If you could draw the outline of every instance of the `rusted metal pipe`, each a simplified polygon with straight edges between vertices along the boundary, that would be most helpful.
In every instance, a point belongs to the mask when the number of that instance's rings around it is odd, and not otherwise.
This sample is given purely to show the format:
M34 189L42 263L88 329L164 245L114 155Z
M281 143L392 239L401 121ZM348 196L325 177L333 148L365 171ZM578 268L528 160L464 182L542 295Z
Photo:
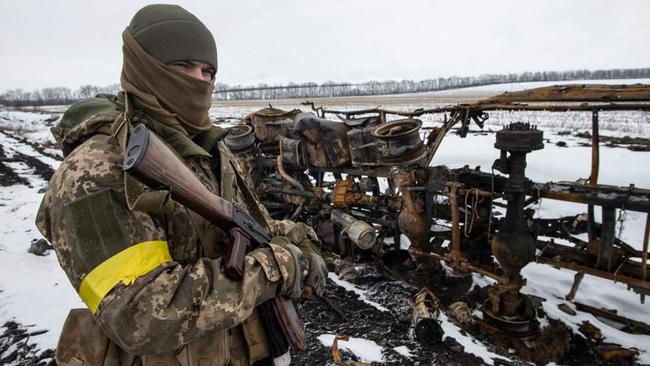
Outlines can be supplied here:
M475 266L471 264L467 261L463 261L459 262L453 259L449 254L441 255L437 253L418 250L414 248L409 248L409 254L414 257L428 257L445 261L448 264L453 268L457 270L471 272L480 274L498 281L506 282L506 278L482 268Z
M535 260L539 263L546 264L575 271L582 272L587 274L617 282L621 282L629 285L650 291L650 283L647 281L623 275L618 275L571 262L566 262L546 257L540 256Z
M451 210L452 226L451 238L452 248L451 254L453 258L461 258L462 256L460 245L460 231L459 227L460 223L460 211L459 211L457 195L458 188L462 187L462 184L454 182L449 182L447 185L449 189L446 194L450 201Z
M598 111L592 111L592 154L590 175L588 185L593 186L597 185L599 170L599 136L598 115ZM596 239L595 232L594 205L590 204L588 207L588 236L590 242Z
M282 177L290 183L298 188L302 191L305 191L303 186L295 179L286 173L283 165L282 156L281 152L277 157L277 167L278 171ZM300 203L296 209L289 218L294 221L296 217L302 212L304 205L304 199L302 199Z
M282 157L281 155L278 155L276 160L277 164L277 168L280 175L287 181L294 186L302 191L305 191L303 185L294 178L287 174L283 164Z

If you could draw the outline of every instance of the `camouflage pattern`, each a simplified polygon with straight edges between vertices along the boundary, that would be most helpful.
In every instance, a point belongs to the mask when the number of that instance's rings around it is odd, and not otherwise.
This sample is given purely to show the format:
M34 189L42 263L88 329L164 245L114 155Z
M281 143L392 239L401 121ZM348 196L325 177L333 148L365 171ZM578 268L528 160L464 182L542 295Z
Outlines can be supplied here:
M121 152L115 140L107 133L110 129L94 120L93 129L83 123L69 131L61 131L59 140L69 152L52 178L37 215L37 227L54 246L60 264L77 290L85 276L99 263L128 246L147 241L161 240L167 241L173 261L162 265L138 279L130 286L118 284L102 300L93 318L101 329L122 350L135 355L188 352L186 345L197 345L208 337L213 340L212 344L227 344L228 329L242 323L254 312L255 306L280 294L299 295L291 285L301 281L301 272L294 252L282 246L258 249L245 256L245 276L242 282L231 281L222 274L221 259L227 239L223 231L177 203L170 214L155 214L129 210L125 202ZM210 168L210 160L204 156L186 157L186 163L209 189L247 207L235 183L228 179L227 169L223 170L219 186ZM227 156L222 156L222 166L232 167ZM139 357L142 364L147 358L153 359L152 355ZM89 131L89 136L79 131Z
M318 237L312 228L303 223L286 220L271 220L271 231L273 235L285 237L292 243L298 246L303 254L309 271L308 275L305 279L304 284L312 287L317 294L321 296L324 291L328 272L325 262L321 256Z

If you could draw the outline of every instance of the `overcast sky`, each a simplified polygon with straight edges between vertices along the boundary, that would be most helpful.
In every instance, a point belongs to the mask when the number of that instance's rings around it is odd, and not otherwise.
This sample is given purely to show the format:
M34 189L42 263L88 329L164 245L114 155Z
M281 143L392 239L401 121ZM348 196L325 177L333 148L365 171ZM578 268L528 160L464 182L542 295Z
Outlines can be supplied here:
M465 76L492 73L553 70L650 67L650 0L553 0L458 0L454 1L418 0L332 0L270 1L220 0L216 1L181 1L177 2L199 17L212 31L217 42L219 57L218 81L232 84L343 81L421 79L455 75ZM34 89L50 86L78 87L83 84L107 85L119 82L121 63L121 33L136 10L152 1L60 1L0 0L0 92L14 88Z

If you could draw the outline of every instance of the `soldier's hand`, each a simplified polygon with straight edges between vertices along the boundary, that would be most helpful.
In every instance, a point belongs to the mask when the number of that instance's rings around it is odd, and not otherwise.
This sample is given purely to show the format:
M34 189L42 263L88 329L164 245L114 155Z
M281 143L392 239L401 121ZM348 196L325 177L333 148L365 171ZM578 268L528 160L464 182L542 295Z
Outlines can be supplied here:
M270 247L274 253L275 258L278 264L283 280L279 293L287 296L291 298L297 298L301 296L304 286L307 273L309 273L307 261L302 252L298 247L292 244L284 237L274 237L271 241Z
M305 279L305 283L303 297L310 298L312 297L314 292L318 295L322 295L324 291L328 272L326 265L322 257L314 253L304 253L307 261L309 270Z

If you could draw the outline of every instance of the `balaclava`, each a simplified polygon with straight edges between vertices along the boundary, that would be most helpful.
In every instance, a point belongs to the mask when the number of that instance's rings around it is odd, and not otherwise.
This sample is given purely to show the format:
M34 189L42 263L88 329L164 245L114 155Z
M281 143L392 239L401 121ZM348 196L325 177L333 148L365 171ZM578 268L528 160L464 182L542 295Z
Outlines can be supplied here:
M211 105L214 80L204 81L168 68L164 65L177 61L202 61L217 69L217 54L215 42L209 30L193 15L178 5L148 5L137 12L123 34L123 66L121 80L122 87L131 97L135 104L147 114L159 121L178 129L185 133L192 134L207 130L212 126L207 113Z

